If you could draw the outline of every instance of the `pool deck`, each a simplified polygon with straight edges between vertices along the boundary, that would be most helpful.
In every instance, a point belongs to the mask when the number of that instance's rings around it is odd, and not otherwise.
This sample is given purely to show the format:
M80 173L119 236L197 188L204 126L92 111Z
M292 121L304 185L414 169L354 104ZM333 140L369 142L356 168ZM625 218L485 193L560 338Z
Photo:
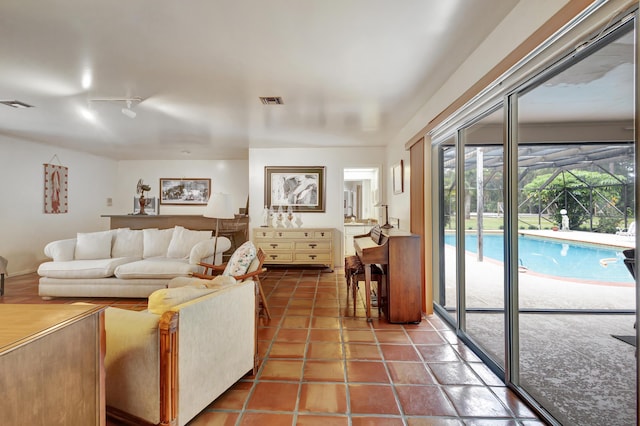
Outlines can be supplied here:
M525 235L563 240L608 246L616 248L635 248L635 236L623 236L619 235L590 232L576 231L562 231L540 230L519 230L520 234Z

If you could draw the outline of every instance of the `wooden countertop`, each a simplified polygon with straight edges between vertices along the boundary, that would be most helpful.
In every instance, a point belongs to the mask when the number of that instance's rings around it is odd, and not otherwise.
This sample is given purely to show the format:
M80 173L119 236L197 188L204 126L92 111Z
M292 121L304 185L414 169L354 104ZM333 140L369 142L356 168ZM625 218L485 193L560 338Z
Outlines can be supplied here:
M101 305L78 305L58 304L44 305L22 304L0 304L0 354L20 346L28 341L50 333L62 326L86 317L105 308Z

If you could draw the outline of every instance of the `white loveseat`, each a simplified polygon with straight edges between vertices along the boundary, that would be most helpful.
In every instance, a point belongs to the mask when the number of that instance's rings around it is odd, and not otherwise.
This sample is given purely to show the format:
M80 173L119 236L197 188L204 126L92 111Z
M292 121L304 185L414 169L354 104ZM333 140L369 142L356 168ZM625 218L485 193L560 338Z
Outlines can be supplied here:
M254 281L248 280L238 284L232 280L233 285L207 289L192 287L170 288L154 292L149 298L148 311L135 311L109 307L105 312L106 353L105 357L107 414L128 424L167 425L183 426L247 373L255 371L257 359L256 324L256 293Z
M124 297L139 298L148 297L153 291L167 287L168 282L174 277L188 277L192 272L201 272L200 262L213 261L215 238L211 237L211 231L195 231L178 226L168 229L152 229L134 230L123 228L107 231L88 233L78 233L76 238L55 241L46 245L44 252L52 261L43 263L38 267L39 281L39 295L44 298L57 297ZM215 264L221 263L223 253L231 247L230 239L219 237L216 248Z

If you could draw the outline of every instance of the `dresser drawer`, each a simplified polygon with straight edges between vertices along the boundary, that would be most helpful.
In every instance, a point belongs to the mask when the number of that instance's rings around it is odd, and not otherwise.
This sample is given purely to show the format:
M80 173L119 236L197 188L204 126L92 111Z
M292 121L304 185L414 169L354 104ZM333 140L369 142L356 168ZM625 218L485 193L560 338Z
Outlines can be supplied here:
M268 252L264 254L266 254L265 263L275 263L288 262L292 262L293 258L293 256L292 252L281 252L283 253L275 252Z
M331 248L331 241L320 240L322 241L299 241L295 242L295 251L301 250L308 251L310 250L327 251Z
M299 240L302 239L310 239L315 238L313 231L293 230L274 230L274 238L282 238Z
M294 246L294 241L275 241L273 240L271 241L258 242L256 245L260 248L262 248L265 252L269 252L275 250L292 250Z
M295 262L306 263L326 263L331 261L331 254L328 252L316 252L318 253L310 252L294 252L294 258Z
M257 240L265 238L272 239L274 235L274 231L272 230L255 230L254 232L254 236Z

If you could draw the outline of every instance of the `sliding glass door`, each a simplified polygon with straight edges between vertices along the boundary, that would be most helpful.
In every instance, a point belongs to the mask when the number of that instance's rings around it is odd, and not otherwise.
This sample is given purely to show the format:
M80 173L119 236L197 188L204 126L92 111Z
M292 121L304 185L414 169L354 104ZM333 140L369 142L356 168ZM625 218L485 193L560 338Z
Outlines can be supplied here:
M500 368L504 369L504 290L503 258L504 236L504 187L503 178L504 156L503 127L504 109L500 108L465 128L459 133L464 143L464 181L465 251L464 255L465 275L465 319L464 330L473 340Z
M571 62L537 81L517 96L518 190L518 236L519 385L541 403L563 424L595 425L605 419L608 425L626 425L635 423L635 373L635 347L612 336L635 335L635 282L624 262L624 249L635 247L635 239L618 232L635 220L634 113L634 35L632 31L620 31Z
M635 249L636 195L636 38L633 19L600 31L598 38L525 81L521 81L470 116L465 116L458 125L450 124L433 138L436 173L439 263L435 275L439 281L434 293L436 309L491 368L504 378L507 384L531 402L550 423L589 425L617 425L636 424L636 298L635 257L629 250Z

